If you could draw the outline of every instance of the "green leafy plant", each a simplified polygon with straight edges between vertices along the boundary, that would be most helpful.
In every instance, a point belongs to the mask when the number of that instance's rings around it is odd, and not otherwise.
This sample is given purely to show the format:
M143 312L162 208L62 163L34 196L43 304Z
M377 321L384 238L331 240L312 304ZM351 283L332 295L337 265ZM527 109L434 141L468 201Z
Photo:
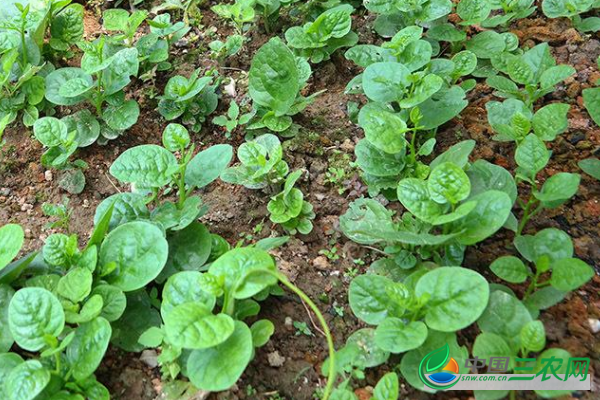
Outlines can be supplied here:
M540 360L554 359L551 363L555 373L562 374L566 373L567 362L571 355L565 350L558 348L553 348L543 351L546 345L546 333L543 323L530 314L531 310L526 307L514 294L510 289L504 287L492 290L488 306L476 324L482 332L477 336L473 346L473 356L488 359L488 369L494 367L489 364L490 357L510 357L510 361L507 367L508 372L517 374L521 371L531 371L538 374L542 369L544 364ZM494 399L501 399L510 394L513 399L515 393L507 390L499 390L491 392L474 391L476 399L482 399L489 398L491 394ZM561 396L571 393L567 390L536 390L537 394L543 398L552 398ZM536 359L527 358L532 353L540 353Z
M311 68L307 61L294 55L290 49L278 38L272 38L258 50L252 61L249 76L249 94L253 101L256 114L247 129L257 129L266 128L275 132L284 132L292 126L292 116L302 111L318 93L307 98L300 95L300 90L304 88L311 74Z
M373 13L380 14L377 18L374 25L375 30L382 36L391 37L402 27L424 24L443 18L452 12L453 8L453 4L451 0L416 0L412 1L398 0L389 1L387 0L372 0L365 3L365 7Z
M255 354L255 349L265 345L274 331L274 325L268 320L259 320L249 326L243 320L258 314L260 307L258 301L264 300L279 282L303 299L315 313L325 333L330 350L330 354L334 355L331 335L321 313L313 302L284 276L279 272L273 259L266 251L258 248L237 248L225 253L211 264L208 272L186 271L171 276L164 287L161 308L162 326L149 328L140 339L147 346L160 346L162 350L158 360L165 374L174 379L180 374L189 377L190 383L185 384L202 390L217 391L227 390L238 380ZM335 373L332 369L323 399L329 398L333 385ZM221 311L214 311L218 303Z
M0 119L8 118L7 124L13 123L19 113L23 113L23 124L32 127L40 112L50 107L44 100L45 85L43 77L53 70L52 65L44 63L43 53L53 51L69 57L69 48L83 37L83 7L78 4L69 4L71 1L40 1L32 2L9 0L4 5L0 13Z
M442 70L441 63L431 60L433 52L431 44L422 38L423 28L412 26L402 30L382 46L358 45L346 51L346 57L365 67L364 72L353 80L347 87L348 93L364 93L370 102L359 111L358 123L365 132L365 139L360 141L356 147L357 164L363 172L362 176L369 186L369 194L376 195L383 190L386 195L393 197L393 192L399 180L407 176L427 177L428 167L420 161L418 157L430 155L434 151L436 129L456 116L466 107L465 92L461 87L453 84L461 77L472 72L477 63L473 55L466 52L445 63L446 67ZM431 72L423 68L431 63Z
M268 188L272 191L282 183L289 171L289 166L283 159L283 150L280 140L274 134L265 134L251 141L243 143L238 149L237 155L241 165L228 168L220 175L222 180L229 183L242 185L250 189L259 189Z
M161 224L165 229L182 230L196 220L205 211L200 197L191 195L195 189L204 187L216 180L231 161L233 149L228 145L214 145L194 155L195 145L190 143L189 132L180 124L168 124L163 133L163 147L156 145L143 145L130 148L120 155L110 167L110 173L121 182L131 184L134 189L132 193L121 193L112 198L112 202L120 200L134 203L133 211L127 214L140 214L147 215L146 203L154 202L156 207L149 216L151 220ZM178 198L176 203L166 200L161 202L161 195L170 192L171 188L176 189ZM145 193L151 194L149 199L139 200ZM117 213L119 218L128 218L128 215ZM177 151L181 156L180 161L174 156ZM112 204L106 199L106 206Z
M494 67L510 77L510 79L503 76L494 76L487 79L486 84L496 90L495 94L500 97L517 99L523 101L528 108L532 109L536 101L554 90L555 86L575 73L575 69L568 65L556 65L556 60L551 56L548 43L542 43L525 52L521 56L505 52L491 60Z
M45 167L66 171L67 182L63 185L66 190L74 194L79 194L85 187L85 177L81 169L87 168L87 163L81 160L69 161L70 157L74 154L78 147L84 147L94 142L100 133L99 124L88 110L83 110L62 120L52 117L44 117L37 120L33 125L35 138L49 149L42 155L41 162Z
M69 197L64 196L61 203L54 204L50 203L44 203L42 206L42 210L45 216L54 217L56 220L47 224L45 229L54 229L58 228L63 230L68 233L70 229L71 218L73 210L69 206Z
M217 85L211 85L213 78L210 76L200 76L201 71L198 69L193 72L189 79L179 75L170 78L165 88L163 95L159 97L159 102L158 109L160 113L166 120L171 121L181 117L183 124L189 126L193 132L199 132L206 117L216 110L218 103L218 96L215 92Z
M516 185L508 171L480 159L467 167L468 159L474 143L464 142L452 147L433 161L428 179L406 178L400 181L397 190L398 199L407 210L397 222L392 219L393 213L375 200L360 199L352 203L347 213L340 217L340 227L343 233L355 242L367 245L381 244L393 258L374 268L396 266L403 275L416 268L421 268L424 260L432 259L440 265L458 265L462 263L465 247L486 239L512 220L511 209L517 197ZM468 172L462 171L465 166Z
M536 178L539 172L543 170L549 161L551 154L547 149L543 141L537 135L530 134L518 145L515 155L515 160L518 166L515 178L516 183L528 183L531 188L531 194L526 202L518 198L517 202L523 209L523 215L516 230L517 235L521 235L529 220L544 209L550 209L558 207L566 202L577 193L581 177L577 174L560 172L550 177L540 186Z
M598 125L600 125L600 87L593 88L587 88L582 91L584 105L594 122ZM597 64L598 68L600 68L600 57L598 57ZM598 84L598 82L595 83Z
M298 170L288 175L285 181L283 191L272 197L267 206L267 208L270 213L270 220L274 223L279 224L287 231L292 234L298 232L302 234L307 234L311 232L313 228L311 220L315 218L313 207L308 201L304 200L304 196L301 190L294 187L295 184L302 175L302 171Z
M600 30L600 18L594 17L582 18L580 15L588 12L594 9L600 8L600 3L596 0L544 0L542 3L542 9L545 15L550 18L559 18L564 17L569 18L577 29L583 32L595 32Z
M297 55L309 59L314 63L319 63L323 61L328 60L333 52L340 48L354 46L358 41L358 35L351 31L351 15L354 10L352 6L345 4L330 9L321 14L314 22L310 22L301 27L293 27L288 29L285 33L285 37L289 47L295 50Z
M104 142L116 138L136 123L140 112L138 103L134 100L126 100L123 90L131 81L131 76L137 76L139 68L138 51L134 48L125 48L117 51L103 36L92 42L79 42L78 45L84 52L81 62L81 68L69 67L57 69L46 76L46 99L53 104L65 106L74 106L83 102L88 101L94 106L99 124L99 135L95 137ZM88 122L90 132L96 133L98 123ZM91 119L86 113L86 120Z
M253 116L253 113L247 113L240 115L240 109L237 103L233 100L232 100L227 111L226 115L217 116L213 118L212 123L216 125L224 127L226 130L226 136L227 138L231 137L232 132L240 125L244 125L248 123Z
M525 305L533 316L539 315L539 310L547 309L561 301L568 293L577 289L591 279L594 275L594 270L584 262L573 257L573 246L571 238L564 232L553 228L549 228L537 232L534 236L528 235L519 236L515 240L515 246L523 258L535 266L533 273L520 258L513 256L504 256L497 259L489 266L492 272L504 281L515 284L528 284L523 299Z
M221 62L227 58L232 56L238 53L242 48L244 44L244 37L238 34L229 36L225 42L219 40L215 40L209 43L209 48L212 50L214 58Z
M488 113L488 121L493 130L497 133L493 138L500 141L515 141L517 144L522 142L531 132L544 141L551 141L555 140L557 136L565 132L568 127L568 120L567 115L570 108L569 104L559 103L555 103L547 105L541 108L534 113L531 110L523 101L515 99L508 99L503 102L497 102L493 101L486 104L486 108Z
M590 159L581 160L578 164L581 169L587 174L600 181L600 160L596 158L588 158Z
M430 268L402 282L374 274L360 275L352 281L349 291L349 302L353 312L359 319L376 328L366 328L354 333L340 350L336 369L343 370L351 366L365 368L371 368L386 362L391 354L400 354L405 353L399 366L405 380L414 387L422 389L423 385L418 376L417 367L423 356L440 344L449 344L452 349L452 355L457 360L460 370L464 372L464 361L468 356L467 348L456 345L456 331L464 328L475 322L486 309L490 292L486 279L476 272L460 267L444 267L440 268ZM453 317L448 316L447 310L452 310ZM447 312L439 312L441 308Z
M534 0L485 0L481 1L473 0L461 0L457 7L457 13L464 21L460 24L467 25L481 24L481 26L488 28L492 28L500 26L506 26L512 21L525 18L529 16L535 12L537 8L534 3Z
M230 20L235 28L238 34L242 34L248 29L247 24L253 23L256 17L256 13L254 8L256 4L257 0L235 0L234 4L218 4L211 7L211 10L217 14L221 18Z

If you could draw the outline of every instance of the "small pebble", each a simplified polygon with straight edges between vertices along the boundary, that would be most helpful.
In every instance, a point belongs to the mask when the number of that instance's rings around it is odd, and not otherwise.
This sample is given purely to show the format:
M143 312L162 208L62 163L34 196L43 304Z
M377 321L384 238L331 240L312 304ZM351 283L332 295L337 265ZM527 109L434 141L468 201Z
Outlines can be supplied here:
M591 330L594 334L600 332L600 321L597 319L593 319L591 318L587 320L590 326Z
M270 353L267 355L268 361L270 366L275 367L280 367L284 364L285 360L285 358L280 355L278 351L273 351L275 352Z
M53 174L51 170L46 170L44 174L44 177L47 182L51 182L53 179Z

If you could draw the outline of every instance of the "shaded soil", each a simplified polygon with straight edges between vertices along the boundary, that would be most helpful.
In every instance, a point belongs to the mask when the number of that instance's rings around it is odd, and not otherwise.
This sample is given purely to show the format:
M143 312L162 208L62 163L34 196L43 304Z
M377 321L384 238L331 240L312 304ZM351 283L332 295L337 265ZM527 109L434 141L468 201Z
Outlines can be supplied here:
M310 173L299 184L316 211L315 230L309 235L296 237L275 253L282 271L311 297L325 313L338 347L362 324L354 318L347 302L347 287L353 276L364 271L377 255L347 240L338 230L338 219L351 201L365 194L366 189L351 166L354 146L363 134L347 117L344 87L359 70L337 53L332 60L315 66L307 92L327 89L295 122L301 126L299 135L286 143L286 159L292 168L304 168ZM313 326L307 311L296 297L288 295L263 302L260 318L270 318L277 329L270 342L260 350L235 389L210 397L217 399L267 399L277 393L289 400L310 400L316 386L324 384L319 365L327 356L324 339ZM558 172L579 172L576 161L600 154L600 129L591 120L582 105L581 90L592 86L600 76L595 61L600 54L600 42L595 38L583 37L571 28L567 20L548 21L534 15L512 27L524 47L548 40L559 62L572 64L578 73L545 99L545 103L560 99L571 104L568 131L551 144L553 158L542 180ZM0 156L0 224L19 223L26 229L26 250L37 249L52 231L43 228L49 220L40 209L44 202L58 203L65 194L57 186L58 172L47 173L39 162L43 150L25 127L13 127L5 134L6 144ZM94 145L78 152L78 156L91 166L85 173L88 182L83 193L76 196L67 195L74 210L70 229L85 242L92 229L94 210L102 199L125 189L107 174L111 163L126 149L139 144L160 143L161 132L167 124L157 112L155 93L161 93L168 77L162 75L156 78L155 87L135 81L132 92L143 108L139 123L123 136L105 146ZM597 400L600 383L600 333L593 334L588 320L600 318L600 279L597 275L592 282L541 316L547 330L550 347L562 346L576 356L592 357L596 392L586 392L577 397ZM212 232L221 234L231 243L283 233L268 222L266 207L269 197L263 193L219 182L208 187L202 194L211 211L202 219ZM576 255L600 270L600 183L583 174L579 193L565 206L539 214L527 228L532 232L549 227L561 228L573 237ZM470 104L460 117L443 127L438 135L437 155L456 142L471 138L478 142L473 158L482 158L513 170L513 145L491 141L492 132L487 122L485 104L494 96L482 81L470 95ZM140 361L140 354L126 354L112 348L99 371L99 377L111 390L116 400L148 400L157 398L161 385L159 371ZM512 234L503 231L468 251L464 266L479 271L492 281L488 266L498 256L512 254ZM216 65L206 54L209 39L196 27L191 34L196 40L175 49L175 73L187 75L195 68ZM256 30L247 46L219 72L236 80L238 103L245 94L245 74L254 53L270 36ZM220 128L206 123L202 133L192 137L199 150L218 143L241 144L244 132L240 130L228 141ZM354 23L363 43L379 41L370 29L371 19L359 15ZM426 395L402 384L402 398L469 398L466 393ZM215 27L216 37L224 37L233 31L209 12L205 10L204 27ZM330 166L345 167L349 174L338 184L327 183L326 172ZM366 380L359 383L361 400L382 371L368 371ZM90 11L86 19L86 32L90 36L99 29L96 15ZM306 322L315 336L298 335L292 321ZM462 343L471 343L477 332L470 328L459 336ZM318 252L336 247L339 259L329 259ZM226 109L230 97L224 93L218 113ZM271 367L273 356L284 360L280 367ZM69 110L59 108L58 115L65 115ZM262 222L265 226L259 232L254 228Z

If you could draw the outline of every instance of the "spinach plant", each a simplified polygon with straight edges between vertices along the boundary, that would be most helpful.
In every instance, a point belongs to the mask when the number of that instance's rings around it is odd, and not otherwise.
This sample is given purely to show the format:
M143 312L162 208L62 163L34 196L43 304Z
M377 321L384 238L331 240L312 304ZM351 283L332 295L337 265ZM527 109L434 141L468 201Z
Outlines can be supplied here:
M237 248L227 252L214 261L207 272L190 271L180 272L170 277L163 290L161 308L162 327L154 327L145 332L140 339L146 346L160 346L162 350L158 360L165 375L173 379L182 374L190 380L189 386L208 391L223 391L235 384L254 356L256 349L265 345L274 331L274 325L267 319L258 320L250 326L242 320L259 314L260 306L258 301L264 300L279 282L300 297L315 313L325 333L331 356L335 356L331 334L322 315L314 303L306 295L279 272L273 259L264 249L255 248ZM329 398L335 378L335 371L331 369L323 399ZM214 310L218 303L220 310Z
M352 203L347 213L340 217L340 228L344 234L357 243L368 245L380 244L393 261L383 267L395 266L402 270L409 271L416 267L421 268L422 262L431 259L441 265L458 265L462 263L465 247L484 240L506 225L510 225L514 218L510 213L517 196L516 185L509 172L498 166L480 160L468 166L468 157L473 148L474 142L458 143L431 163L431 172L427 179L407 178L401 180L397 188L398 198L407 211L395 222L392 217L394 213L375 200L361 199ZM469 167L465 174L463 167Z
M503 287L492 290L488 306L477 322L480 332L473 345L473 355L488 360L488 371L491 367L489 361L490 357L510 357L508 368L509 373L519 374L519 370L538 373L542 370L544 363L540 360L550 360L555 373L565 374L569 359L572 355L564 349L554 348L544 350L546 343L546 333L543 323L534 316L530 314L531 310L526 307L514 294L510 289ZM501 399L509 395L514 398L516 393L506 390L499 390L495 391L475 391L475 399ZM559 390L552 391L546 390L535 390L536 394L544 398L552 398L562 396L570 393L569 391ZM529 358L530 353L540 353L536 358ZM542 303L546 300L540 299Z
M249 73L249 94L253 101L256 114L247 129L257 129L266 128L275 132L284 132L292 126L292 116L302 111L318 93L307 98L300 95L300 90L304 88L311 74L311 68L307 61L294 55L281 39L275 37L271 39L257 51L253 59Z
M201 71L199 69L194 71L189 78L178 75L170 78L165 88L164 93L159 99L158 109L160 113L166 120L171 121L181 117L183 124L188 125L193 132L199 132L206 117L216 110L218 103L218 96L215 92L217 85L211 85L213 78L210 76L200 76Z
M582 18L581 15L595 9L600 8L600 2L597 0L544 0L542 3L542 10L548 18L559 18L564 17L568 18L572 21L575 28L583 32L597 32L600 28L600 18L594 17Z
M506 75L511 79L499 75L488 78L486 84L496 90L495 94L500 97L517 99L523 101L531 110L536 101L555 90L555 86L575 73L575 69L568 65L556 65L556 60L551 56L548 43L542 43L525 52L521 55L516 55L505 52L492 60L493 66Z
M386 362L391 354L403 354L399 369L406 381L414 387L423 390L423 385L418 376L418 364L427 353L445 344L449 345L462 373L465 373L464 361L469 356L466 348L457 344L456 331L465 328L475 322L486 309L490 292L489 286L485 278L476 272L460 267L449 266L437 268L431 267L421 272L410 275L402 282L393 280L387 277L374 274L360 275L352 281L349 290L349 303L356 317L375 328L367 328L357 332L347 341L346 346L338 351L338 368L343 368L343 362L347 362L367 368L374 367ZM452 310L453 318L449 317L442 310Z
M479 24L484 27L488 28L492 28L500 26L506 26L511 22L520 19L526 18L536 11L535 0L461 0L457 7L457 13L463 20L462 25L472 25Z
M131 81L131 76L137 76L139 68L138 51L134 48L126 48L118 50L108 42L106 36L102 36L93 42L79 42L78 45L84 52L81 62L81 68L69 67L57 69L46 76L46 99L53 104L65 106L73 106L88 100L94 107L99 124L99 140L104 143L117 137L136 123L140 112L138 103L134 100L126 100L123 90ZM95 127L90 129L95 131L98 124L89 122Z
M113 333L111 322L116 321L123 315L126 305L125 292L135 291L145 286L159 274L167 261L168 245L161 230L150 222L135 222L122 225L105 236L112 211L108 209L83 250L78 249L77 235L52 234L48 237L39 256L31 264L32 255L4 267L18 252L22 244L22 228L10 224L0 229L3 256L0 273L0 310L8 328L2 332L2 351L7 352L14 343L27 352L27 361L15 353L3 353L1 390L5 398L13 399L41 397L52 398L68 396L78 398L109 399L107 388L97 382L93 374L103 358Z
M163 132L163 147L156 145L141 145L128 149L118 157L110 167L110 173L121 182L131 184L133 191L126 197L120 195L120 200L136 204L133 215L139 214L146 215L165 229L178 231L186 228L205 211L200 197L191 195L195 189L204 187L216 180L232 159L232 148L228 145L215 145L194 155L195 145L190 143L189 132L180 124L169 124ZM173 189L177 190L178 202L161 199L162 195L169 193ZM155 208L149 214L145 203L155 202ZM149 198L140 201L139 195L150 194ZM180 160L177 159L174 153L180 153Z
M398 0L372 0L364 3L365 7L370 11L379 15L375 21L374 28L381 36L387 37L391 37L401 28L414 25L426 25L431 22L442 18L451 13L453 9L453 2L450 0L416 0L412 1Z
M587 88L582 91L583 98L583 102L586 109L590 116L597 125L600 125L600 87L596 87L592 88ZM600 68L600 57L598 57L597 64L598 68ZM597 86L600 82L596 82Z
M259 189L268 188L272 191L282 183L289 171L289 166L283 159L283 149L280 141L275 135L269 134L265 134L249 142L243 143L238 149L237 154L241 164L238 166L227 168L221 175L222 180L229 183L242 185L250 189Z
M254 116L252 112L247 113L240 115L240 108L234 99L230 103L227 113L213 118L212 123L216 125L224 127L226 131L226 137L230 138L233 131L240 125L244 125L248 123L253 116Z
M589 158L579 161L578 165L584 172L597 180L600 180L600 160L596 158Z
M313 207L308 201L304 200L304 196L301 190L294 187L295 183L302 176L302 171L298 170L288 175L284 185L283 191L271 198L268 204L267 208L270 213L270 220L274 223L279 224L287 231L291 234L298 232L302 234L307 234L311 232L313 228L311 220L315 218Z
M583 261L573 257L573 246L571 238L564 232L554 228L550 228L539 231L534 235L525 235L515 238L515 246L523 258L534 266L534 272L519 258L514 256L504 256L497 259L489 266L492 272L504 281L515 284L527 284L527 288L523 296L523 302L533 316L537 316L540 310L546 309L560 302L568 293L577 289L590 280L594 275L594 270Z
M209 47L212 51L212 57L220 63L222 63L225 59L235 55L242 49L245 40L243 36L238 34L229 36L225 42L219 40L215 40L209 43Z
M518 166L515 179L516 183L527 183L531 188L531 194L526 202L518 198L517 202L523 210L523 215L516 230L517 235L521 235L529 220L544 209L550 209L558 207L566 202L577 193L580 181L580 175L576 174L560 172L550 177L540 186L536 178L539 172L543 170L549 161L551 153L540 138L534 134L530 134L518 145L515 155L515 160Z
M289 47L295 50L297 55L307 59L314 63L319 63L323 61L328 60L333 52L340 48L354 46L358 40L358 35L350 30L352 22L351 15L354 10L352 6L345 4L330 9L321 14L314 22L309 22L301 27L293 27L288 29L285 33L285 37Z
M44 117L35 121L33 128L35 138L49 149L42 155L41 162L46 167L68 172L64 176L68 180L62 186L71 193L78 194L83 191L85 184L85 178L81 170L87 168L87 163L81 160L69 161L70 157L74 154L78 147L84 147L94 142L100 133L99 124L86 109L61 120L53 117Z
M539 138L544 141L553 141L559 135L565 132L568 127L568 120L567 115L570 108L569 104L559 103L555 103L547 105L541 108L534 113L531 110L523 101L515 99L508 99L503 102L497 102L493 101L486 104L486 108L488 113L488 122L496 134L493 139L501 141L515 141L517 144L522 142L528 134L533 133Z
M53 51L66 55L70 47L82 38L83 30L83 7L78 4L69 4L71 1L55 2L30 2L9 0L0 11L0 120L8 115L8 124L12 123L17 117L19 113L23 112L23 123L27 126L32 126L40 112L49 108L44 99L45 86L44 77L53 70L52 65L44 63L43 55L48 30L50 34L46 47Z
M434 137L436 129L456 116L466 107L465 90L455 84L461 77L471 72L476 64L473 54L466 52L456 55L453 60L432 60L433 50L429 42L422 39L423 29L415 25L401 30L389 41L380 46L366 45L355 46L346 52L346 57L366 68L364 72L350 82L347 88L348 93L364 93L370 102L359 111L358 122L365 132L365 139L360 141L355 150L358 165L363 171L362 177L368 183L370 195L376 195L382 191L391 198L400 178L411 176L426 177L429 171L427 166L418 159L422 156L427 156L432 153L436 142Z
M244 33L248 30L247 24L253 23L256 17L256 13L254 8L256 4L257 0L235 0L234 4L218 4L211 7L211 10L217 14L221 18L230 20L235 28L238 34L242 35Z

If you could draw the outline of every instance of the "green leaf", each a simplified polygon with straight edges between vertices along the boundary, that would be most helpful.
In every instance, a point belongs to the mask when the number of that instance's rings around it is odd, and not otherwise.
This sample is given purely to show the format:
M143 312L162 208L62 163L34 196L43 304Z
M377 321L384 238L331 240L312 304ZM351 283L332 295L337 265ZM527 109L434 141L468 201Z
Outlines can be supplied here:
M44 117L37 120L34 124L34 134L37 140L39 140L45 147L53 147L62 145L67 143L69 139L69 133L67 130L67 126L61 121L53 117Z
M559 173L552 176L546 180L540 192L534 192L534 196L539 200L546 203L561 202L561 203L571 198L577 193L580 181L580 175L568 173Z
M471 185L467 174L459 167L449 162L437 165L432 171L427 182L427 187L432 200L440 204L447 204L445 203L455 204L467 198L471 190Z
M532 308L540 310L544 310L549 308L557 304L562 301L565 297L565 292L560 291L551 286L547 286L536 291L528 298L523 302L528 308Z
M9 304L15 292L10 286L4 284L0 284L0 325L4 327L8 327L9 323ZM8 352L12 346L14 342L10 329L2 329L0 332L0 353ZM0 369L0 388L2 385L2 372Z
M242 322L236 321L234 333L224 342L217 346L206 349L193 351L188 358L187 367L187 373L190 380L197 388L209 391L221 391L226 390L233 386L243 373L251 359L254 347L253 346L251 330Z
M542 89L553 90L555 85L556 85L573 75L577 72L572 66L568 65L557 65L559 66L554 66L547 69L541 74L540 79L540 85Z
M187 271L192 270L197 271L201 269L208 260L211 254L212 244L212 238L207 228L202 224L198 222L193 222L184 229L172 232L168 237L169 247L169 254L166 265L160 277L161 278L166 275L168 276L180 271Z
M69 300L74 303L82 302L91 292L93 277L91 271L85 268L74 268L59 280L57 290L57 294Z
M394 225L392 221L393 212L388 210L380 203L372 199L358 199L350 204L348 211L340 217L340 228L345 235L353 241L360 244L369 245L383 241L379 237L370 235L371 230L376 227L384 231L394 231Z
M494 190L490 190L476 195L470 198L469 201L477 202L477 206L464 218L454 223L453 230L461 232L457 240L464 245L472 245L485 239L497 232L505 223L508 218L512 208L513 203L506 193Z
M103 112L103 118L107 125L111 128L119 131L126 130L133 126L137 122L140 112L140 108L138 104L135 100L127 100L121 104L114 106L109 104Z
M102 16L103 22L103 27L107 30L118 31L122 31L126 30L128 23L129 16L129 12L123 9L109 9L104 11Z
M425 181L415 178L407 178L400 181L397 190L397 194L398 198L404 207L418 218L426 222L431 221L443 214L444 208L439 202L433 201L429 190L428 185Z
M270 321L266 319L262 319L255 322L250 328L252 335L253 342L253 346L256 348L264 346L270 339L273 334L275 329L274 324Z
M398 318L387 318L375 329L375 342L379 348L389 352L397 354L406 352L419 347L425 342L428 332L427 327L423 322L417 321L413 321L408 323Z
M493 291L490 296L490 299L487 307L477 322L478 325L482 332L494 333L502 337L510 346L513 351L520 350L520 333L522 328L532 320L530 313L524 305L517 298L510 294L499 291Z
M59 105L68 106L76 104L86 99L84 95L73 97L65 97L60 95L60 89L72 80L81 80L86 83L87 87L93 85L93 77L87 73L83 69L69 67L58 69L47 75L45 80L46 90L45 97L49 102Z
M146 198L141 194L125 192L112 195L101 202L96 209L94 219L94 223L98 228L103 220L107 211L112 207L112 212L107 222L107 230L111 230L122 224L139 220L150 219L150 214L146 204ZM97 245L105 238L103 233Z
M14 224L8 224L0 227L0 270L9 264L18 254L24 242L24 232L20 225Z
M73 114L65 117L61 120L67 127L68 132L76 131L77 134L74 140L77 142L78 147L86 147L94 143L100 135L100 125L98 121L89 110L81 110Z
M267 252L254 248L237 248L226 253L210 265L209 273L219 278L224 279L226 293L229 292L235 299L243 299L252 297L266 288L277 283L277 279L270 275L266 275L255 273L251 275L254 270L265 270L276 271L276 267L272 258Z
M490 190L498 190L507 194L512 202L516 201L517 195L517 187L513 176L504 168L481 159L474 162L470 167L467 173L471 184L471 197Z
M584 103L584 105L590 115L596 124L600 126L600 88L590 88L588 89L584 89L582 92Z
M391 372L383 376L379 381L374 389L373 394L373 400L397 400L399 397L399 383L397 373Z
M490 269L499 277L504 280L511 283L524 283L529 275L528 270L524 263L519 258L511 256L505 256L497 259L490 265Z
M486 1L474 0L463 0L458 4L456 12L462 20L461 25L472 25L480 23L487 19L492 9L490 3Z
M574 258L567 258L554 262L552 265L552 274L550 282L553 287L561 291L567 292L575 290L590 280L595 274L594 269L581 260Z
M157 277L165 265L168 254L168 244L161 230L153 224L139 221L125 224L118 227L108 234L100 249L99 258L99 265L105 267L111 263L116 263L116 270L106 277L106 281L126 292L136 290L143 287Z
M507 342L500 336L494 333L484 332L478 335L474 343L472 352L473 356L488 360L488 367L490 358L495 357L514 357L515 353L511 349ZM509 368L510 369L514 368L514 361L510 359Z
M366 68L363 74L363 89L368 98L377 102L388 103L400 100L406 88L410 83L409 79L410 71L402 64L395 62L381 62L370 65Z
M10 303L8 312L9 326L11 332L14 339L21 348L30 351L37 351L46 346L45 335L56 337L60 335L64 327L65 317L62 306L57 298L50 292L41 288L23 288L16 292Z
M366 139L375 147L389 154L395 154L404 150L407 144L404 134L407 129L407 125L400 115L375 106L370 106L366 105L359 113L359 124L365 132Z
M68 346L66 350L66 357L70 365L73 376L77 381L81 381L91 376L100 364L108 347L112 332L110 324L106 319L99 317L91 321L81 325L75 330L75 335L72 341Z
M425 320L429 328L444 332L452 332L466 327L476 321L486 308L489 296L489 287L486 279L474 271L458 267L444 267L429 272L420 279L415 288L415 293L418 298L429 293L429 300L427 304Z
M162 322L159 312L152 306L150 298L146 291L135 291L127 294L127 307L122 317L112 323L113 334L111 340L112 344L128 352L141 352L145 347L139 344L139 337L152 326L160 326Z
M474 149L476 142L473 140L465 140L467 141L462 141L452 146L433 160L430 165L430 167L433 171L440 164L449 162L463 169L467 164L469 160L470 155Z
M527 323L523 328L520 333L520 338L522 346L530 351L535 352L541 351L545 348L546 344L546 334L544 326L542 322L538 320Z
M172 275L167 281L163 289L162 295L161 312L163 319L167 319L169 313L177 306L187 303L192 303L199 304L212 311L216 303L216 296L212 293L203 284L205 277L210 277L210 275L201 273L196 271L184 271Z
M505 40L499 33L492 31L484 31L472 37L465 45L466 49L474 53L479 59L489 59L505 50L506 46Z
M296 62L295 57L289 48L278 38L271 38L267 43L260 48L253 58L249 74L249 94L255 103L268 109L275 111L277 115L285 115L290 109L296 100L296 96L300 88L299 81L299 73Z
M139 343L148 348L154 348L159 347L163 343L164 335L163 330L157 327L151 327L141 335L139 339Z
M171 182L173 173L176 172L178 165L175 156L170 152L164 148L156 145L141 145L127 150L118 157L113 163L110 168L110 173L121 182L132 183L146 187L161 187L166 185Z
M8 400L34 400L44 389L50 383L51 377L51 373L38 360L29 360L14 367L8 376L4 385L4 393L8 396Z
M589 159L581 160L578 164L581 169L587 174L600 181L600 159L590 158Z
M384 363L388 360L390 354L377 346L375 339L375 330L370 328L366 328L355 331L347 340L345 345L350 346L356 345L359 351L352 363L356 367L362 369L370 368L378 366Z
M542 258L546 258L551 262L572 257L574 252L572 240L568 234L558 229L552 228L547 228L539 232L534 236L525 235L515 238L515 245L518 250L528 261L536 263Z
M169 151L174 152L187 148L190 143L190 138L188 130L182 125L174 123L169 123L163 132L162 139L163 146Z
M188 165L186 172L185 179L186 184L201 188L206 186L218 178L230 163L233 156L233 150L232 146L224 144L212 146L196 155Z
M123 314L126 308L127 302L126 297L122 290L114 286L106 284L100 284L94 288L91 294L92 296L97 295L101 297L103 302L102 309L100 316L111 322L118 320Z
M394 316L395 306L388 293L393 287L394 283L389 279L382 276L371 274L357 276L350 284L348 297L350 306L355 316L367 323L373 325L377 325L381 323L390 316Z
M165 330L170 343L181 348L194 349L206 349L219 345L229 338L234 331L234 320L229 316L225 314L213 315L210 309L199 303L184 303L173 308L166 316L165 321Z

